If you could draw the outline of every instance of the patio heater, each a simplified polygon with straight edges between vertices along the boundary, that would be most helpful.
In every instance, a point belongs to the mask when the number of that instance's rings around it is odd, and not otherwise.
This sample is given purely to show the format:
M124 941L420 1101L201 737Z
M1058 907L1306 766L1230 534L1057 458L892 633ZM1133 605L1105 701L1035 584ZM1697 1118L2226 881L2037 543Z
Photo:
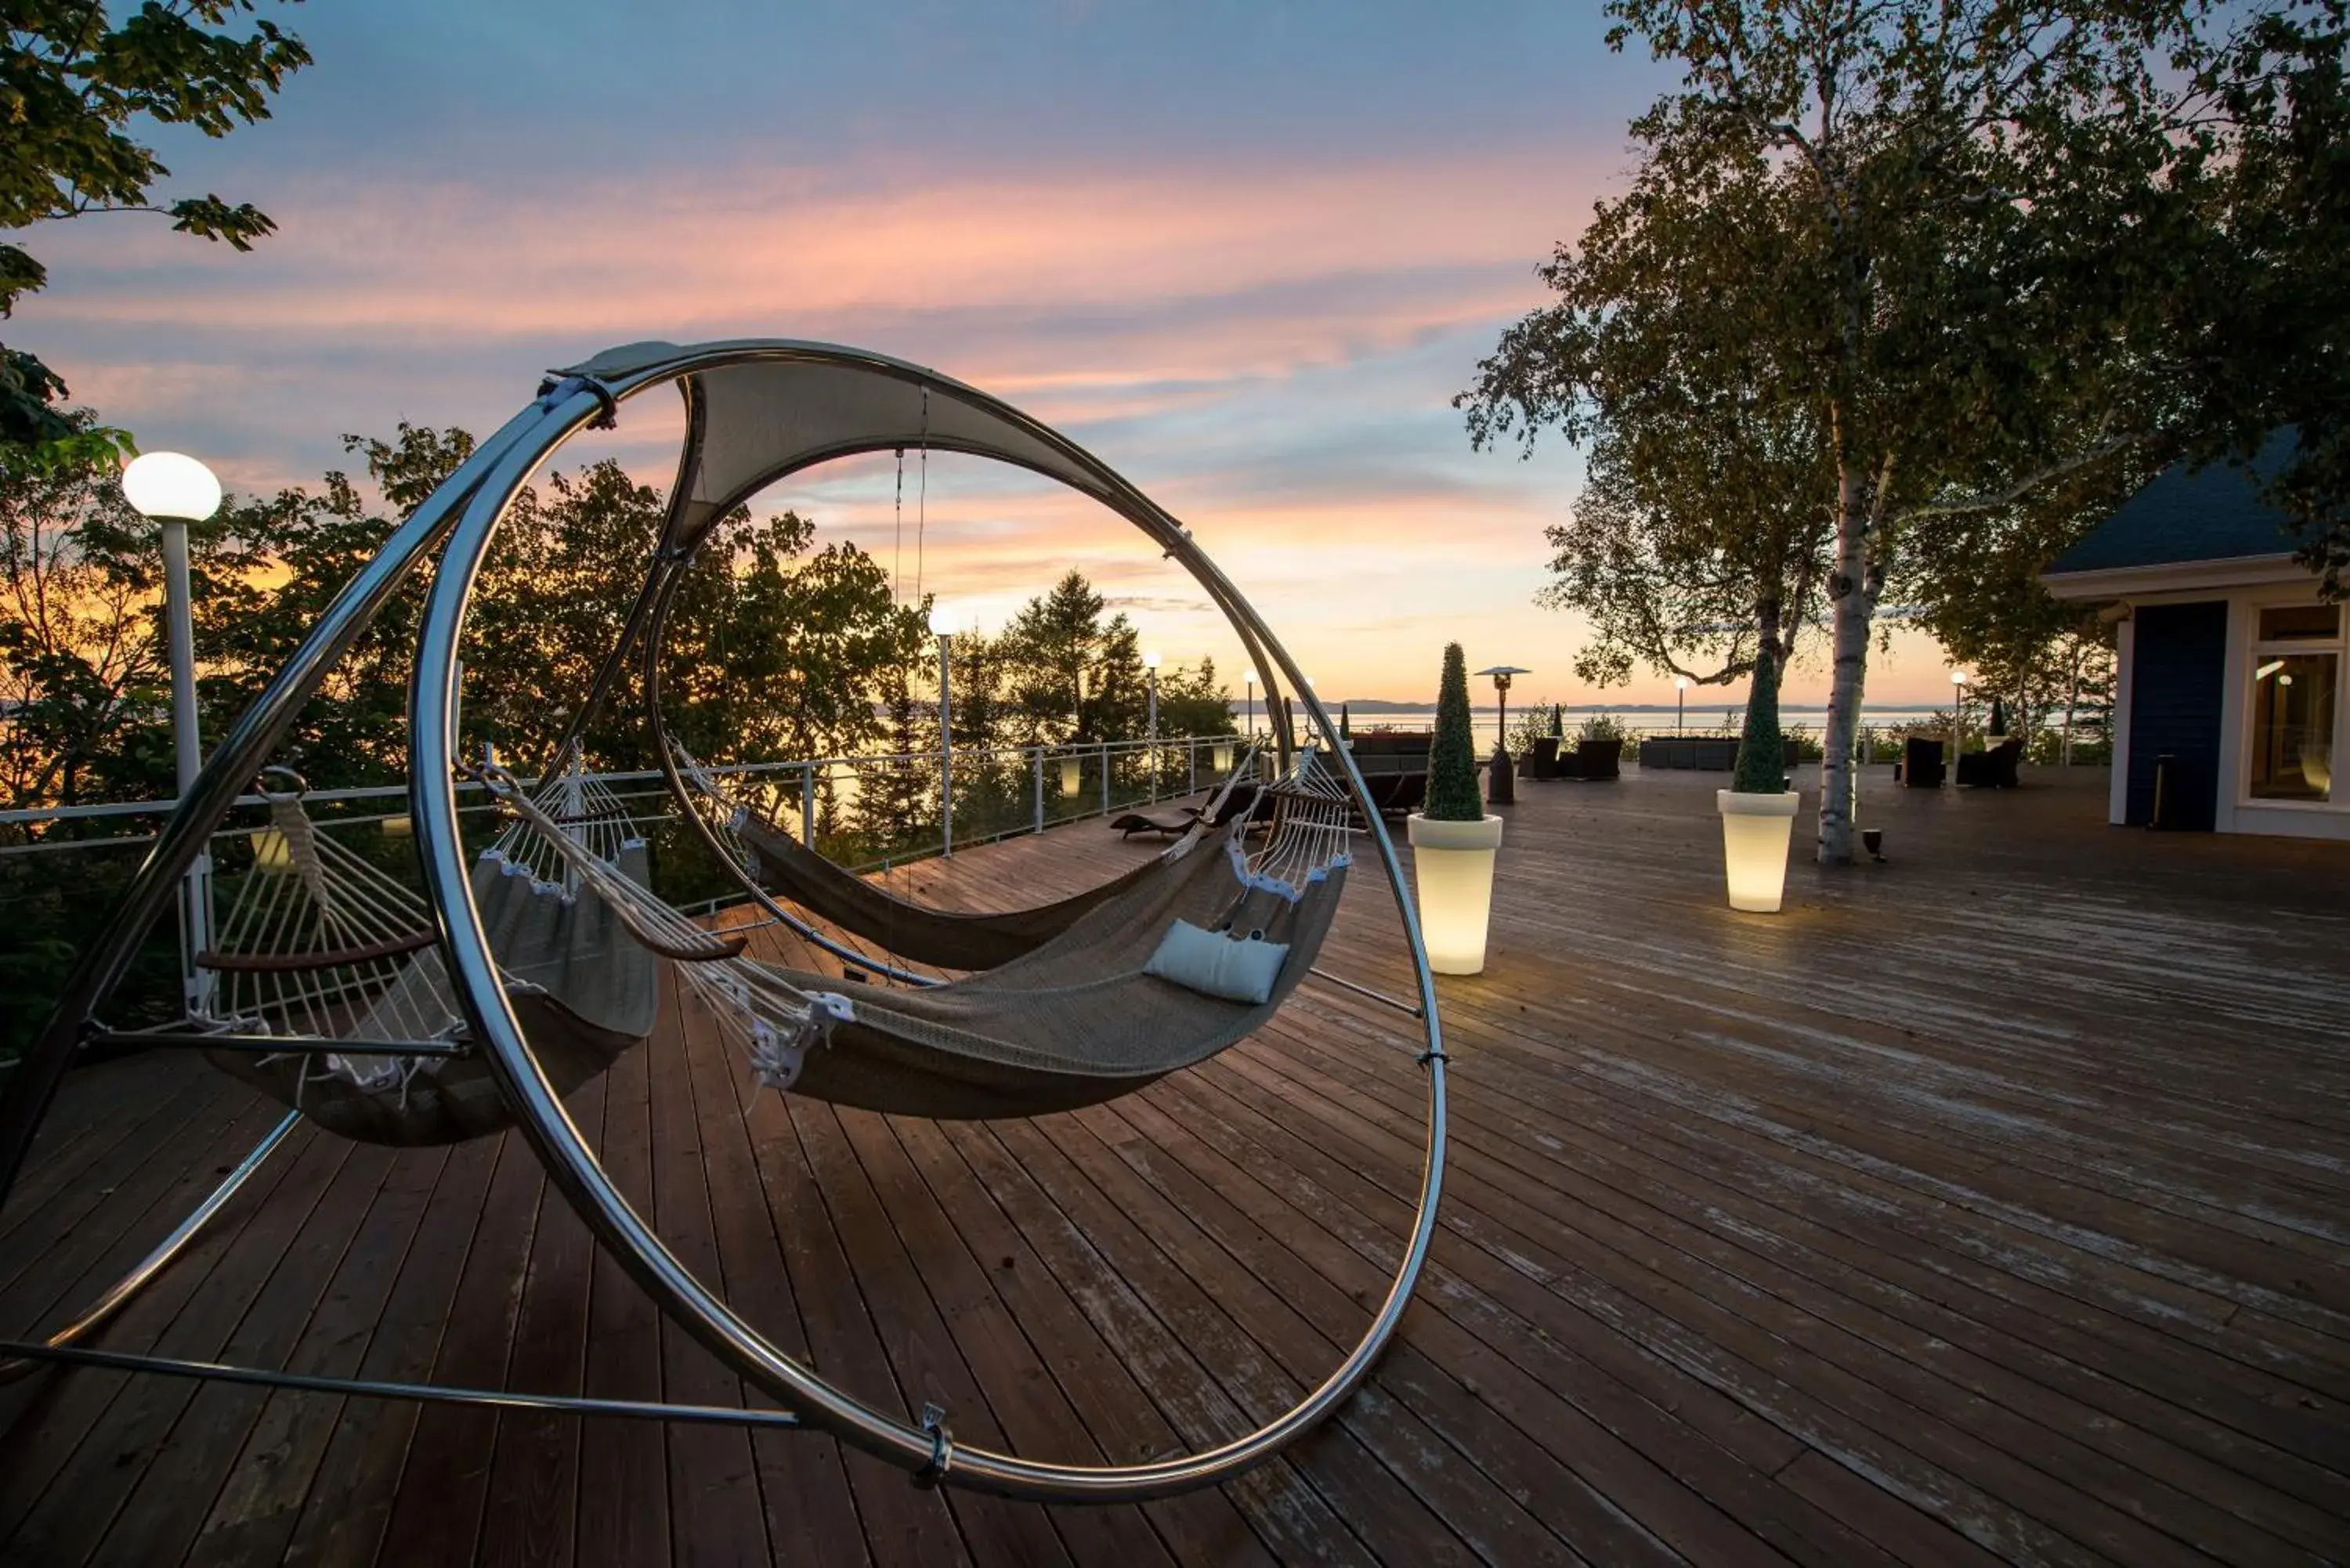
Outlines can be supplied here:
M1497 804L1513 804L1514 797L1511 758L1506 747L1506 704L1512 679L1516 674L1532 672L1527 667L1492 666L1473 673L1492 678L1497 695L1497 747L1489 771L1488 802Z
M183 798L192 788L203 763L193 663L188 524L210 519L220 507L224 493L216 477L203 462L178 452L158 452L139 456L125 468L120 481L125 500L138 512L161 524L177 789ZM182 881L182 928L189 954L209 950L212 861L208 853L198 853ZM213 991L213 974L190 965L183 970L183 992L192 1014L209 1016Z

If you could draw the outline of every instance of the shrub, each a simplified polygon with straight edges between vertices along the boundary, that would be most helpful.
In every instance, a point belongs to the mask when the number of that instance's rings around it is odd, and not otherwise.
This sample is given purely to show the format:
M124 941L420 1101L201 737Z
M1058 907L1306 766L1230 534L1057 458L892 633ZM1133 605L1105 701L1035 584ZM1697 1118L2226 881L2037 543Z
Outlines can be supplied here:
M1445 648L1437 712L1430 752L1429 790L1424 815L1432 821L1482 821L1484 812L1479 792L1465 657L1458 642Z
M1778 699L1780 670L1777 658L1767 649L1757 658L1732 785L1734 793L1778 794L1785 791L1785 747L1779 720Z

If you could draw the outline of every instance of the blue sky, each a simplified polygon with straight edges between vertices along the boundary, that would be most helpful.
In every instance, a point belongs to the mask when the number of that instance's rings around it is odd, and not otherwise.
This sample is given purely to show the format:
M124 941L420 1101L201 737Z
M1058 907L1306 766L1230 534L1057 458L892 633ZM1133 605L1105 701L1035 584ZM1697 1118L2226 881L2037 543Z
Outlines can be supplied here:
M276 9L315 52L268 121L220 142L165 138L169 195L208 190L265 207L282 232L244 257L133 217L91 218L29 236L57 281L19 310L9 336L66 370L77 394L155 446L198 452L246 489L308 480L338 462L341 432L387 433L396 420L491 429L526 398L540 370L621 341L775 335L855 342L936 366L1055 421L1184 517L1333 696L1428 697L1443 640L1460 639L1474 664L1525 664L1524 697L1592 701L1568 670L1580 626L1531 604L1547 555L1541 529L1565 511L1579 477L1571 452L1472 454L1450 403L1507 321L1543 302L1532 266L1621 181L1632 157L1623 128L1671 78L1646 58L1609 54L1596 5L858 5L317 3ZM1171 661L1237 650L1187 584L1104 512L1025 480L942 459L929 473L923 584L983 626L1076 563L1132 612ZM801 506L828 535L890 549L892 474L871 462L807 477L768 503ZM599 448L664 481L673 421L647 407ZM1939 659L1908 647L1871 675L1880 701L1939 690ZM1669 701L1669 682L1640 680L1627 700ZM1824 683L1799 669L1791 699Z

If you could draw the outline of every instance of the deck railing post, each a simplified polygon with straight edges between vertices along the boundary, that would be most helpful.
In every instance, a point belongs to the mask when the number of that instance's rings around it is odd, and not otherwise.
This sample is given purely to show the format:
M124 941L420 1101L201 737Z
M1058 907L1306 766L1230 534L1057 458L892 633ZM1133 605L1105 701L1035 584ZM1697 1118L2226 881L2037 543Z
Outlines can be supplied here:
M1100 746L1100 789L1101 815L1107 816L1111 809L1111 761L1109 744L1105 741Z
M1187 770L1187 784L1186 794L1196 794L1198 789L1197 768L1199 737L1193 736L1186 739Z
M1044 791L1045 787L1044 748L1040 745L1032 750L1033 829L1036 833L1042 834L1045 826Z
M816 792L816 764L812 762L802 767L801 807L803 844L812 851L816 848L815 808Z

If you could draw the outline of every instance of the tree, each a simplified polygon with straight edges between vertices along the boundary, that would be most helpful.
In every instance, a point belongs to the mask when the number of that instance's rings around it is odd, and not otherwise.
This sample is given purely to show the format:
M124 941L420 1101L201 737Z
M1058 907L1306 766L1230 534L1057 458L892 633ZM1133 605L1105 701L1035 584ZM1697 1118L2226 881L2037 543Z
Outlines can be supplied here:
M1079 571L1071 570L1049 591L1024 605L1002 633L1011 700L1021 732L1002 738L1016 744L1062 743L1073 740L1113 740L1138 737L1145 729L1148 698L1138 631L1122 613L1103 619L1107 603Z
M1923 623L1956 662L1970 670L1978 691L2005 698L2015 708L2017 732L2031 736L2058 709L2095 703L2110 680L2113 654L2112 628L2088 605L2055 599L2038 580L2047 563L2106 516L2151 473L2144 463L2125 462L2106 476L2057 484L2013 508L1983 516L1972 526L1922 536L1904 566L1903 592L1929 608Z
M1238 732L1228 691L1222 686L1212 658L1203 657L1197 666L1171 666L1160 671L1159 709L1161 732L1172 736L1232 735Z
M1479 794L1471 715L1464 656L1460 643L1449 643L1444 649L1437 711L1430 744L1430 776L1425 815L1432 821L1482 821L1484 814Z
M1753 674L1766 654L1783 670L1801 631L1821 610L1832 521L1820 501L1825 472L1824 445L1801 423L1738 397L1708 399L1695 388L1668 407L1653 398L1595 431L1586 483L1567 523L1546 531L1556 553L1538 603L1583 612L1594 633L1576 653L1576 674L1602 688L1627 680L1637 666L1704 684L1727 684Z
M27 450L0 444L0 784L12 808L172 793L174 778L158 530L124 502L110 462L40 461ZM192 589L195 604L214 615L225 602L250 608L249 577L261 561L250 520L232 512L190 526ZM74 410L67 421L77 433L95 427L88 413Z
M1819 824L1820 858L1853 858L1854 753L1873 616L1907 537L1986 514L2162 433L2174 390L2149 353L2178 261L2170 242L2192 217L2164 183L2176 161L2182 90L2158 71L2202 57L2191 0L1610 0L1612 47L1636 39L1686 67L1683 84L1632 124L1644 155L1629 195L1599 206L1578 247L1562 246L1542 274L1560 298L1508 331L1465 400L1476 442L1555 423L1582 441L1612 421L1638 429L1648 389L1609 375L1610 367L1640 360L1671 369L1664 387L1768 388L1789 424L1817 432L1834 543L1824 586L1832 611L1832 681ZM1776 254L1756 265L1752 230L1758 216Z
M275 226L258 209L209 193L154 203L150 190L170 171L133 131L138 122L191 126L213 138L269 117L271 96L311 57L299 39L265 18L238 32L231 26L258 9L254 0L148 0L116 25L100 0L12 0L0 46L0 114L8 130L0 148L0 232L99 213L151 213L171 217L173 229L247 250ZM68 462L107 455L128 441L121 432L68 419L65 381L34 356L0 345L0 444L37 449ZM43 264L16 244L0 244L0 318L48 281Z
M2342 0L2283 0L2250 21L2202 66L2194 88L2210 108L2186 147L2180 188L2200 199L2210 215L2179 276L2177 353L2192 407L2193 456L2251 458L2282 429L2295 432L2292 459L2268 483L2270 498L2302 526L2303 561L2323 573L2327 592L2339 595L2350 559L2350 74L2344 66L2350 37L2350 7Z

